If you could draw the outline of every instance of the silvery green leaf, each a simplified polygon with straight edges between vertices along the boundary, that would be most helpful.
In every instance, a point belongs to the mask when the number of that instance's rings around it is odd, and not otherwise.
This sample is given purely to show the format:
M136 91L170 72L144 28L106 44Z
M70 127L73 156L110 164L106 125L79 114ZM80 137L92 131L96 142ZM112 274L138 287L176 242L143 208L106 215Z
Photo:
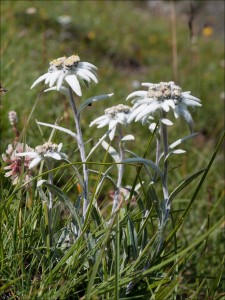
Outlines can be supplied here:
M57 125L54 125L50 124L37 121L38 124L48 127L53 128L66 133L74 138L77 138L77 135L73 132L72 131Z
M168 159L170 155L175 154L182 154L186 152L185 150L179 149L175 149L177 150L173 150L167 154L166 158L165 156L165 161Z
M183 138L179 139L173 143L169 146L169 149L172 149L179 145L184 141L194 137L198 135L198 133L194 133L192 134L187 136Z
M78 114L80 114L81 111L87 106L93 103L94 102L101 101L99 100L104 100L114 95L113 93L109 94L105 94L97 96L96 96L89 98L81 104L78 110Z
M180 149L178 149L171 152L174 154L182 154L186 152L187 151Z
M135 140L135 139L133 135L128 135L124 136L121 140L122 141L126 141Z

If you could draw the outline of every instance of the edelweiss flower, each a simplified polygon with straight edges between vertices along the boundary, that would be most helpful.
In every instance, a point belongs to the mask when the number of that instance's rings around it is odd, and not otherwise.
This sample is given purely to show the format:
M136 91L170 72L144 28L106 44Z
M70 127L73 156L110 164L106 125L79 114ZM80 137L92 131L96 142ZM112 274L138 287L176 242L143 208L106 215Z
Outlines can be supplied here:
M18 156L25 156L29 155L33 159L29 166L29 170L30 169L38 165L42 160L51 159L59 160L66 159L67 157L67 155L61 152L61 149L63 144L62 143L58 144L60 145L49 142L45 143L36 147L34 152L26 152L18 154Z
M128 119L128 123L135 119L135 121L141 120L143 124L147 122L150 116L152 116L154 113L162 111L167 112L172 109L176 118L181 116L187 121L190 126L192 125L192 119L191 115L188 110L188 106L194 107L195 106L201 106L200 100L194 96L190 95L190 92L182 92L182 89L171 81L172 82L161 82L158 84L147 83L143 83L142 86L146 86L149 88L148 91L137 91L130 94L127 98L127 100L133 98L132 103L134 103L131 113Z
M96 119L90 123L90 127L96 124L98 125L97 128L101 128L107 125L109 125L109 130L111 130L111 132L109 134L110 141L111 139L112 141L115 135L116 128L119 123L125 125L127 125L127 120L130 114L130 107L126 105L120 104L119 105L111 107L105 110L105 115L102 116Z
M62 15L58 17L57 20L62 26L66 26L70 24L71 24L72 19L71 16L67 15Z
M26 145L24 147L23 143L17 143L14 148L12 144L9 144L5 154L2 154L3 161L9 166L4 167L4 170L10 170L5 175L5 177L11 177L12 183L14 185L18 183L20 175L24 172L28 171L30 165L33 158L32 157L28 155L24 155L25 157L23 162L22 158L18 157L18 154L22 153L25 149L25 151L29 151L29 153L34 153L31 151L35 151L33 149ZM25 182L30 181L31 177L29 173L27 173L24 179Z
M45 80L45 84L49 84L50 89L56 84L57 91L59 90L65 80L73 90L78 96L82 96L81 88L80 85L79 80L84 81L88 86L92 79L95 83L99 83L98 82L95 72L98 69L93 64L86 62L80 62L80 57L77 55L73 55L68 58L64 56L51 61L50 66L47 73L41 76L35 81L31 87L32 88L41 82Z

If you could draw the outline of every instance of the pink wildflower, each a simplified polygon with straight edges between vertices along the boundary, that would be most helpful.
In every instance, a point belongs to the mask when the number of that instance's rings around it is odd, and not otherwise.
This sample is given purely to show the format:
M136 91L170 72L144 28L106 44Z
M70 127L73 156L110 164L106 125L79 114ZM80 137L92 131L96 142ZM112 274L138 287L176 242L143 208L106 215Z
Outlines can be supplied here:
M33 158L26 155L24 159L16 155L19 153L23 153L21 152L27 151L31 152L35 150L26 145L24 147L23 143L18 143L14 145L16 146L9 144L5 154L2 154L3 161L8 165L4 168L4 170L8 170L10 171L6 172L5 177L11 177L12 183L14 186L18 183L20 175L27 172L29 170L29 166ZM25 175L24 182L30 181L31 177L31 176L29 172Z

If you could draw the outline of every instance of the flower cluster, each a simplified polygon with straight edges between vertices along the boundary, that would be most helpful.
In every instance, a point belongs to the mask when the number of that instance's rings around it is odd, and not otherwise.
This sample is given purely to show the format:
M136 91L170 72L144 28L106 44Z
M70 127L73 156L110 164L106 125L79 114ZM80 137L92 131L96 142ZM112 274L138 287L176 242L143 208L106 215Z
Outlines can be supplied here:
M190 127L192 126L192 119L191 115L188 110L188 106L189 107L201 106L200 100L194 96L190 95L190 92L183 92L181 88L173 82L161 82L157 84L147 83L142 83L142 87L143 86L149 87L147 91L137 91L130 94L127 98L127 100L133 98L132 102L134 105L128 120L129 123L134 120L137 121L141 121L144 125L149 119L153 115L158 112L161 118L168 112L172 109L176 118L180 116L186 120Z
M61 150L63 145L61 142L59 145L51 142L47 142L42 145L37 146L33 152L24 152L17 155L20 156L27 156L27 155L32 158L32 161L29 166L29 169L31 169L36 166L43 160L49 159L59 160L66 159L67 157L67 155L61 152Z
M10 111L8 114L8 118L11 125L15 125L18 121L17 113L14 111Z
M98 84L97 76L96 78L95 70L97 70L97 67L90 63L86 62L81 62L79 55L73 55L69 57L64 56L53 60L50 62L50 66L47 73L41 76L35 81L31 87L32 88L38 84L43 81L51 88L56 84L56 88L59 92L59 90L64 87L62 85L65 79L67 83L78 96L82 96L81 88L80 85L79 80L89 85L93 81Z
M105 115L102 116L96 119L90 123L90 126L97 125L98 125L97 128L101 128L107 125L109 126L109 130L110 130L109 136L110 140L113 140L115 133L117 125L120 124L126 125L128 124L128 120L130 113L131 109L128 105L119 104L119 105L111 107L105 110Z
M14 146L11 144L9 144L5 154L2 154L3 161L8 165L3 169L5 170L9 170L5 175L5 177L10 177L12 181L12 184L15 185L18 183L20 175L24 172L25 173L26 171L25 179L24 177L24 182L30 181L31 177L31 176L28 171L30 166L31 162L33 159L32 157L28 155L24 155L24 159L23 161L21 157L17 156L25 151L26 151L30 153L34 153L34 150L28 146L23 144L24 143L18 143Z

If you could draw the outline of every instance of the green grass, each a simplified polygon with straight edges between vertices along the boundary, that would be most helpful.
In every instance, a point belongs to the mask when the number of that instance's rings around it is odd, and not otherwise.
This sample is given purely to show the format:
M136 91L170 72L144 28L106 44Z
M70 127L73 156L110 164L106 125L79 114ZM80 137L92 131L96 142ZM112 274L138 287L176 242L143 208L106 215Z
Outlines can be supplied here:
M59 246L49 247L48 220L43 202L35 189L26 190L13 187L1 169L0 180L0 299L59 299L82 299L86 291L86 299L112 299L113 295L119 299L224 299L223 270L224 241L222 220L224 203L223 155L220 147L207 176L199 187L200 176L177 195L173 202L171 217L167 230L167 239L176 227L174 234L164 247L164 251L155 258L148 270L141 272L147 260L154 252L154 235L157 229L156 211L146 185L141 188L141 198L136 208L124 208L118 215L114 225L107 227L103 216L94 210L90 216L90 224L83 228L82 234L66 252ZM96 95L114 92L114 96L108 100L94 104L84 111L81 122L85 140L93 139L89 148L103 135L104 129L98 131L94 128L88 128L89 122L102 114L107 107L124 102L128 94L135 90L132 82L154 82L174 80L172 52L172 40L170 16L164 18L152 15L146 8L146 3L137 1L49 1L1 1L1 81L9 91L1 100L1 154L14 139L7 117L9 110L17 110L21 135L21 143L25 140L32 148L49 138L50 130L46 127L41 134L34 120L51 123L62 118L60 125L71 129L73 125L66 99L54 92L43 94L38 100L41 85L29 90L34 80L47 71L49 59L78 53L83 61L88 61L98 66L99 84L84 90L84 99ZM224 56L223 41L216 36L206 37L199 33L195 44L190 44L188 26L177 15L178 84L202 100L203 107L194 111L195 129L200 135L184 143L183 148L188 152L171 160L169 182L170 192L194 173L208 166L223 130L223 101L219 98L224 89L223 77L224 71L220 64ZM63 234L62 229L70 219L69 215L76 216L68 201L75 203L78 193L71 168L58 167L55 173L60 187L68 197L56 193L53 228L55 241ZM140 124L131 125L126 131L135 133L136 141L130 143L129 149L142 156L148 144L149 130ZM79 160L74 141L60 132L53 137L56 143L62 142L74 161ZM170 142L188 134L187 125L180 119L171 133ZM91 161L104 163L100 167L93 163L90 168L106 171L107 167L100 148ZM65 14L72 16L72 25L64 32L56 17ZM126 168L123 185L132 184L136 173L136 167ZM90 175L92 194L99 180L98 173ZM137 279L136 288L129 294L125 294L127 285ZM101 191L101 197L105 198L112 187L108 182ZM184 221L182 217L196 191L198 192ZM146 220L142 215L142 208L148 204L151 212ZM28 7L37 7L36 15L29 15L25 12ZM143 169L138 180L147 182L147 177ZM27 120L38 98L37 104L27 125ZM152 159L153 145L146 158ZM138 260L137 253L141 248L143 253Z

